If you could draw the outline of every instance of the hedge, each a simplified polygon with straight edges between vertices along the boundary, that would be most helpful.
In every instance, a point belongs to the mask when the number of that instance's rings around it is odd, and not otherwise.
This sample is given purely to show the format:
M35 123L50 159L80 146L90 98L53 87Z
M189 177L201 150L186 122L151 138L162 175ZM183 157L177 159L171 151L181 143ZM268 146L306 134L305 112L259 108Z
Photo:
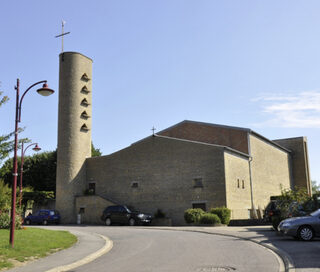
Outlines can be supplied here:
M204 224L220 224L221 222L220 218L215 214L208 213L204 213L200 215L199 223Z
M216 214L220 219L222 224L224 224L228 225L230 221L231 214L231 210L225 207L219 207L217 208L212 208L210 211L211 214Z

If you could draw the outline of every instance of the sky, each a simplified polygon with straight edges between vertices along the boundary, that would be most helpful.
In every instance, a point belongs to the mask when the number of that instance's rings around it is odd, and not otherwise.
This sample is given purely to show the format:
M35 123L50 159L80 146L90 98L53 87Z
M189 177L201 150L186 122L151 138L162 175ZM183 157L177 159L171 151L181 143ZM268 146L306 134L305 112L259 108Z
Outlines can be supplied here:
M2 0L0 12L1 36L0 55L0 88L11 100L0 108L0 135L14 131L16 79L20 79L21 93L33 83L46 79L50 87L56 91L54 95L42 98L35 91L30 91L23 100L20 126L26 127L20 137L27 137L39 143L43 151L55 151L57 144L58 85L59 55L61 51L61 39L54 38L61 32L61 20L66 21L65 30L72 32L64 38L64 51L80 52L93 60L93 88L92 139L94 144L105 156L152 134L151 128L155 127L157 132L184 120L190 120L249 128L271 140L275 139L306 136L308 140L311 179L320 183L320 140L320 1L271 1L165 0L117 0L85 1L81 0L55 1L32 0L28 1Z

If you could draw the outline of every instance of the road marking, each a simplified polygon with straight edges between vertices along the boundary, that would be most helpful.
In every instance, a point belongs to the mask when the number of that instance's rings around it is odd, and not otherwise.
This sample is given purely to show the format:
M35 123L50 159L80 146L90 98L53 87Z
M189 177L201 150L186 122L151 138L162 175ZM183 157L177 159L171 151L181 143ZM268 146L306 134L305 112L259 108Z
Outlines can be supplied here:
M62 272L70 270L91 262L104 254L105 254L111 250L113 246L113 241L108 238L108 237L98 234L96 235L100 236L100 237L105 240L105 244L102 248L95 252L87 256L82 259L75 262L67 265L63 265L46 271L47 272Z

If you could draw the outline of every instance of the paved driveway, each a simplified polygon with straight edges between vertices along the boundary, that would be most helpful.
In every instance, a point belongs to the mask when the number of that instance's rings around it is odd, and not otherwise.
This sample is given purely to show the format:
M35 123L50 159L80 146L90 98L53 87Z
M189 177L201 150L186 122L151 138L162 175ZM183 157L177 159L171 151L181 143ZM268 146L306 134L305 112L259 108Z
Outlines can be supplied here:
M156 272L171 271L196 272L231 271L239 271L248 272L252 271L267 272L279 271L279 263L276 255L271 251L259 245L246 240L236 238L217 235L209 235L205 233L182 231L174 231L170 229L141 228L127 227L87 227L87 231L92 231L109 237L113 242L113 248L109 253L101 257L90 263L72 270L78 272L91 271L126 272L124 271L137 272L147 272L152 271Z

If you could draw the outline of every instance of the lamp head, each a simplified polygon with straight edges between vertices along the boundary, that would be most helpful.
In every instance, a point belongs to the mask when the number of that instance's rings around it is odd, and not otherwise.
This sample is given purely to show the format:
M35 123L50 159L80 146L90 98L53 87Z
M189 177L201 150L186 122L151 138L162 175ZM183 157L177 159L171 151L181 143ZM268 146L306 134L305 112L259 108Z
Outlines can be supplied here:
M37 143L36 146L32 149L35 151L40 151L41 149L38 145Z
M48 96L54 93L54 90L50 89L47 84L48 83L44 83L42 87L43 88L38 89L37 91L40 95L44 96Z

